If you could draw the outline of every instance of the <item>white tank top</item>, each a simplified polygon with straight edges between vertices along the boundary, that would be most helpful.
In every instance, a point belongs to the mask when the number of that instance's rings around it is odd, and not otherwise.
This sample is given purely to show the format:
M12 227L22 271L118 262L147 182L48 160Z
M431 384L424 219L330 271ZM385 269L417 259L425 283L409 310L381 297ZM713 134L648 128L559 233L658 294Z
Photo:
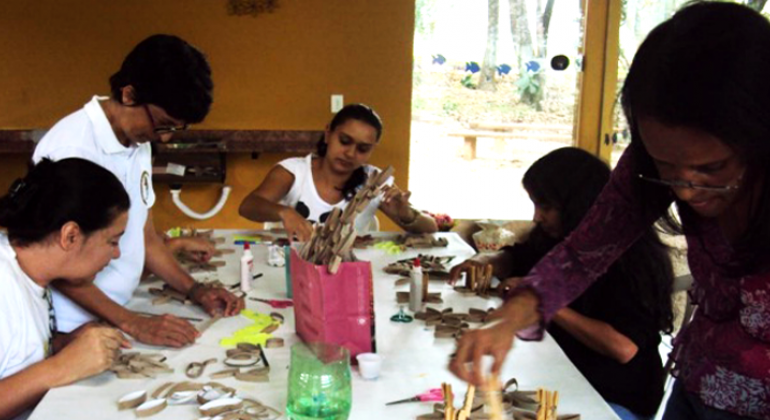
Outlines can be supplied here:
M290 158L277 163L295 176L295 180L289 192L279 203L293 208L301 215L310 221L323 223L335 207L344 209L349 201L344 199L337 203L331 204L323 200L318 193L312 175L312 166L313 153L303 157ZM358 233L364 233L370 230L377 210L382 200L382 194L370 202L368 206L360 213L355 222L355 228ZM379 172L379 169L371 165L365 165L364 169L369 177ZM384 185L393 185L394 178L390 176Z

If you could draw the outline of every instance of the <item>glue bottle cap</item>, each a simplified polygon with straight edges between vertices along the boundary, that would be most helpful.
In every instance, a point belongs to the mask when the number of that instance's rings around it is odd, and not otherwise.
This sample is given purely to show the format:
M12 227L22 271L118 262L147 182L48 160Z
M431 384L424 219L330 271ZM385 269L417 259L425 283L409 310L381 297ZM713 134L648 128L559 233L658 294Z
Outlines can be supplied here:
M414 259L413 265L416 269L417 268L421 267L420 258L418 257Z
M243 245L243 250L245 251L250 250L250 246L249 242L244 242Z

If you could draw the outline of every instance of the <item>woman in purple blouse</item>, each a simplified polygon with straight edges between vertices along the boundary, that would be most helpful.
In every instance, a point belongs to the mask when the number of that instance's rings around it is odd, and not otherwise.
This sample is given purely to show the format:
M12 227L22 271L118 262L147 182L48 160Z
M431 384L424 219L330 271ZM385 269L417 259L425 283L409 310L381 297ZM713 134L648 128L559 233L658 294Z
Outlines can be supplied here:
M496 359L491 371L497 373L518 332L537 339L558 310L576 298L629 248L652 223L661 218L670 229L687 236L689 265L695 282L690 294L698 308L689 326L675 339L676 381L663 419L770 419L770 177L770 22L748 7L728 3L700 2L687 6L651 32L636 54L622 91L622 104L632 132L632 142L616 167L611 180L578 228L534 267L497 313L502 321L489 329L472 331L463 336L449 368L461 378L481 385L480 358L487 353ZM673 202L678 218L668 212Z

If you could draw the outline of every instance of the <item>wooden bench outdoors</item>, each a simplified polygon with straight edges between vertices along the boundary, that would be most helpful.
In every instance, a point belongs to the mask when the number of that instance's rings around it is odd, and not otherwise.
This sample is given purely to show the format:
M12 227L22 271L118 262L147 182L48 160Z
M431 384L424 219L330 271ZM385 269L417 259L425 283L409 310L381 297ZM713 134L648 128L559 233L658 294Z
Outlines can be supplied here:
M544 140L568 143L572 143L572 126L565 124L546 124L524 123L486 123L480 122L476 123L471 123L469 129L456 131L447 134L453 137L464 137L463 156L465 159L472 160L476 158L476 145L478 137L485 138L492 138L497 140L508 139L533 139ZM502 150L502 144L497 144L495 148Z

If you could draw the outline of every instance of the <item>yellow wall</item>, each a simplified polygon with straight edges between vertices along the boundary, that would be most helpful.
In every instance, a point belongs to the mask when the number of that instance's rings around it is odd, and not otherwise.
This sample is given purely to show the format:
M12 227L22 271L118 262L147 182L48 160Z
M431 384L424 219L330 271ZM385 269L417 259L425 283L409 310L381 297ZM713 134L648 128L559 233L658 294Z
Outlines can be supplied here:
M216 129L322 129L330 118L330 94L344 93L346 102L365 102L375 108L385 121L384 137L371 162L378 166L394 165L397 182L406 186L409 156L412 47L414 0L278 0L280 8L271 14L239 17L226 15L227 0L142 0L120 1L88 0L5 0L0 15L0 129L50 127L57 120L81 107L94 94L109 94L108 78L135 44L152 33L171 33L182 37L206 52L212 65L215 85L215 102L209 117L199 128ZM243 197L260 182L270 167L286 155L263 155L256 161L245 155L229 155L227 183L234 187L228 204L218 216L202 223L187 218L172 205L166 185L155 185L158 198L154 212L156 227L163 229L176 225L227 228L260 226L237 216L237 207ZM200 211L208 210L218 197L218 186L185 187L182 197L189 206ZM0 156L0 191L6 191L13 179L24 173L26 156Z

